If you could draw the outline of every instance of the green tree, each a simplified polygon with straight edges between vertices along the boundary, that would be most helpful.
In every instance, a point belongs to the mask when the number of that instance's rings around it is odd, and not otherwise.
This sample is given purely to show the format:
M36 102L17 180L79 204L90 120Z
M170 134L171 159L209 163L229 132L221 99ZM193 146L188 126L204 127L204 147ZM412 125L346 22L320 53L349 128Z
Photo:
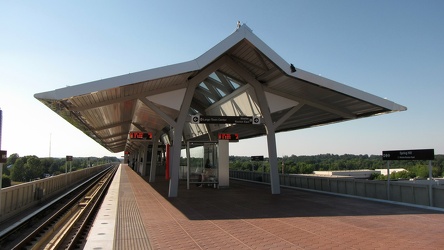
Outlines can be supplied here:
M27 159L23 157L16 160L11 170L11 178L13 181L17 181L21 182L26 181L25 168L26 160Z
M426 165L417 164L411 168L411 170L415 175L417 177L423 178L427 178L429 174L428 171L428 167L424 166Z
M29 156L25 165L25 168L27 172L27 180L33 180L37 178L41 178L42 177L44 173L44 169L40 159L36 156Z
M2 176L2 188L3 188L11 186L11 181L10 177L4 174Z
M380 178L381 174L378 172L373 173L371 174L369 179L372 180L377 180Z
M10 166L14 164L15 162L19 157L20 156L16 153L14 153L10 155L7 160L6 164L3 165L3 174L8 175L9 177L10 173L10 169L9 171L8 166Z
M20 158L16 160L13 166L11 174L11 179L15 181L29 181L38 178L42 177L44 170L42 164L40 160L37 156L26 156Z
M7 163L5 164L9 165L13 165L16 161L17 160L20 158L18 154L16 153L11 154L8 158L7 161Z
M396 179L408 179L412 176L411 175L409 171L399 171L401 172L396 172Z

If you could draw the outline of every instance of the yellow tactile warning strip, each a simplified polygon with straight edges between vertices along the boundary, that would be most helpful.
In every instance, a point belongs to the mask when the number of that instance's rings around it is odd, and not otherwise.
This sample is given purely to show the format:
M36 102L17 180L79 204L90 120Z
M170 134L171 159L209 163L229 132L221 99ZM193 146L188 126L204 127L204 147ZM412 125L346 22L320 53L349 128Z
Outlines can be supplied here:
M120 249L124 250L131 249L151 249L148 237L146 233L134 193L133 188L138 188L137 186L133 187L124 168L123 173L120 179L120 185L118 207L119 207L117 215L115 235L114 248L118 250Z
M143 230L137 222L141 218L152 249L441 249L444 244L444 213L402 206L288 189L282 189L280 195L271 195L269 186L231 180L229 189L219 189L192 186L190 190L186 189L185 183L180 183L178 198L167 198L168 182L159 178L153 183L149 183L125 165L122 172L121 196L130 197L132 191L141 217L136 216L137 211L133 204L119 203L119 214L130 207L134 218L126 218L132 221L124 226L137 227L132 232ZM122 249L146 249L135 241L138 236L125 242L126 246L114 244ZM119 229L123 234L128 232Z

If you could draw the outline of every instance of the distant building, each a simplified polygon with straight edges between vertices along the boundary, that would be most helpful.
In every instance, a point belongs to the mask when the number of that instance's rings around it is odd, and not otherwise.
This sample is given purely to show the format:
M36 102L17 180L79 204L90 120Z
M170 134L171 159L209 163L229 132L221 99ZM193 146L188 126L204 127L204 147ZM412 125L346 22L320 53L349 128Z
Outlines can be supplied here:
M401 168L398 168L394 169L390 169L389 173L391 174L397 172L408 171L405 169ZM378 172L382 175L387 175L387 169L376 169L374 170Z
M318 176L327 177L340 177L342 178L346 177L360 179L366 179L370 178L371 175L377 171L372 170L368 170L364 169L365 170L348 170L328 171L314 171L314 174Z

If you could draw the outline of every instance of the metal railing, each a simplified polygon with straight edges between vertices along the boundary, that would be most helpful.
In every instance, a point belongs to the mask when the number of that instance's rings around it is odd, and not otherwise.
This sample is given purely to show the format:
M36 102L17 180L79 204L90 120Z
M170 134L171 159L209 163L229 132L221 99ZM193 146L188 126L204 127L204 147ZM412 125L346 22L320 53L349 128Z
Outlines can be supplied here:
M391 181L388 186L386 181L368 180L348 178L330 177L322 177L309 175L281 174L279 176L281 186L286 187L294 187L303 189L361 197L404 203L412 204L416 205L440 208L444 208L444 185L439 185L432 181L427 184L417 183L411 182ZM266 183L270 183L270 177L268 173L245 171L240 171L230 170L230 178Z

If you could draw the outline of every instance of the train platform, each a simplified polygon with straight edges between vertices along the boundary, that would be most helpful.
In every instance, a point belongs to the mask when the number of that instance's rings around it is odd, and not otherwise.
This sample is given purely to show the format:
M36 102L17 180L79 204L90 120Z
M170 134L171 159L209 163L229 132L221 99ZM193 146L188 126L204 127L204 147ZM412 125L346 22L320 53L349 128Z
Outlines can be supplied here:
M441 249L444 245L444 213L438 211L324 194L281 187L281 195L272 195L269 186L261 184L230 180L230 188L220 189L193 186L188 190L185 182L180 182L178 197L168 198L168 182L159 178L153 183L149 183L126 165L121 165L114 179L110 190L88 236L85 249Z

